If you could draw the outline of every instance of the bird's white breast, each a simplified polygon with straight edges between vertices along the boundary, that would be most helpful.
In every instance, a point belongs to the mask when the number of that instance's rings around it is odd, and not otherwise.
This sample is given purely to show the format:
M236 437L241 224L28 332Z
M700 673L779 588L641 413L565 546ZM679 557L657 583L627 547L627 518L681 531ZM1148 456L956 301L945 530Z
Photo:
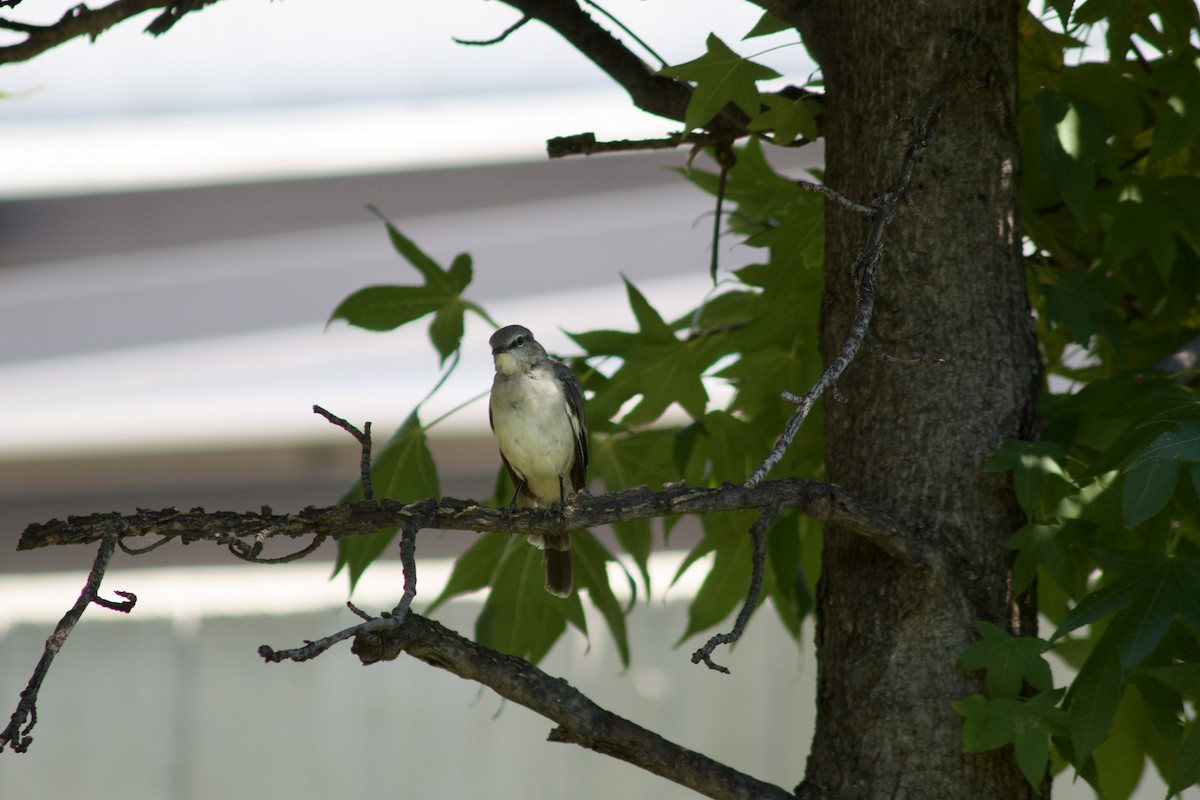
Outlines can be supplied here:
M571 492L569 474L575 458L575 431L565 403L561 388L550 370L535 370L523 379L524 391L517 391L518 378L498 377L491 396L492 418L500 449L511 466L526 482L529 489L542 505L559 502L560 477L567 493Z

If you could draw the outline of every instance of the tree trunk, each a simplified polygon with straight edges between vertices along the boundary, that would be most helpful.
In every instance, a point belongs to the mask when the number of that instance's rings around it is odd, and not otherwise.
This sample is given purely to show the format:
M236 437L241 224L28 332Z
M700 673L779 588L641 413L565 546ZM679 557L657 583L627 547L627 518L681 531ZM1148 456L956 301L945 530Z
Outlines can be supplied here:
M982 618L1013 632L1033 633L1036 620L1032 604L1010 593L1010 554L1000 543L1024 522L1005 475L982 473L983 463L1001 441L1026 435L1036 399L1039 364L1024 282L1017 208L1018 150L1015 107L1017 4L1004 0L880 3L861 0L820 0L800 10L804 35L826 78L827 184L865 204L892 185L913 126L898 116L922 114L943 87L955 87L933 122L934 137L913 172L912 198L932 224L903 208L885 234L872 333L883 351L898 357L947 357L949 365L900 365L865 348L837 385L842 400L825 399L828 479L906 521L914 533L947 552L949 569L912 570L838 526L827 526L818 603L818 718L802 796L839 798L1003 799L1037 796L1019 772L1010 749L966 756L961 747L961 720L950 707L953 700L982 690L979 678L954 668L956 659L973 638L972 621ZM837 355L857 302L849 268L867 233L863 218L829 203L821 349L827 361Z

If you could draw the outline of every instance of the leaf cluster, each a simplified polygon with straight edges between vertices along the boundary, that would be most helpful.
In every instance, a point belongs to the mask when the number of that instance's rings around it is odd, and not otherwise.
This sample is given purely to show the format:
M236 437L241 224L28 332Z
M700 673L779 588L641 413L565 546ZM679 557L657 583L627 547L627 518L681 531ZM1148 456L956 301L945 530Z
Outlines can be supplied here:
M962 668L984 670L987 695L968 698L955 706L965 718L964 745L969 751L1012 745L1030 783L1038 787L1047 765L1059 770L1069 763L1106 798L1128 798L1149 760L1175 794L1200 780L1200 736L1195 734L1200 665L1200 400L1185 376L1165 376L1152 365L1195 336L1200 325L1195 302L1200 283L1200 56L1195 43L1200 19L1194 2L1058 1L1041 20L1026 13L1021 32L1019 103L1023 172L1021 193L1031 300L1050 379L1038 408L1042 427L1038 440L1006 443L992 457L988 469L1009 472L1028 523L1005 542L1014 552L1014 589L1037 592L1040 611L1056 627L1048 640L1010 637L991 629L961 657ZM1044 657L1050 653L1078 671L1066 687L1048 685ZM1102 39L1108 58L1088 61L1083 46Z

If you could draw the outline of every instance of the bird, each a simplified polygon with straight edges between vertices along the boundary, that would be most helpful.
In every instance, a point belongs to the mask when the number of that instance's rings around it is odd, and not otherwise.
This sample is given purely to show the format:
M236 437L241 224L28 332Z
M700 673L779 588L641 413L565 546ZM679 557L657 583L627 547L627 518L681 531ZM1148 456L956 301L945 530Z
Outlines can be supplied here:
M569 495L585 487L588 458L588 440L583 391L577 377L567 365L550 357L528 328L511 324L496 331L489 339L496 371L490 395L489 422L499 446L501 459L516 488L508 507L511 514L519 498L524 506L534 508L563 507ZM569 597L573 582L569 532L550 534L531 534L528 541L543 550L546 591L558 597Z

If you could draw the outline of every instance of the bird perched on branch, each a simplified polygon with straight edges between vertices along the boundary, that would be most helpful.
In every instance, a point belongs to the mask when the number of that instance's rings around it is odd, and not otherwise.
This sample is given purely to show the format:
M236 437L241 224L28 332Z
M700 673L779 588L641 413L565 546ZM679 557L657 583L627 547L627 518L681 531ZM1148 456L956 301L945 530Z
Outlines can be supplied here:
M563 507L569 494L584 488L588 459L587 428L583 394L578 379L567 365L549 357L527 328L514 324L496 331L490 339L496 372L490 396L489 418L504 464L516 488L509 506L511 512L520 498L524 506L535 508ZM568 597L572 587L572 562L569 533L529 535L530 542L543 550L547 592L560 597Z

